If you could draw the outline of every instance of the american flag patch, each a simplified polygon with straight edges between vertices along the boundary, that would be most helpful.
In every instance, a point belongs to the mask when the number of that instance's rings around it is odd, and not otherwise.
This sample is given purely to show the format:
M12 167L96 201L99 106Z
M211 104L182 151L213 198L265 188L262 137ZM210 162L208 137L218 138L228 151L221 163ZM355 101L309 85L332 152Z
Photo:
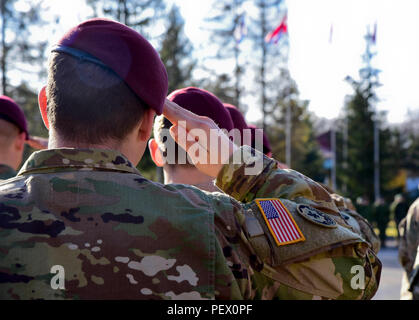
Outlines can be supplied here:
M259 207L263 215L264 219L267 224L270 231L278 246L294 243L302 241L305 241L305 238L295 221L291 214L282 202L278 199L256 199L255 201Z

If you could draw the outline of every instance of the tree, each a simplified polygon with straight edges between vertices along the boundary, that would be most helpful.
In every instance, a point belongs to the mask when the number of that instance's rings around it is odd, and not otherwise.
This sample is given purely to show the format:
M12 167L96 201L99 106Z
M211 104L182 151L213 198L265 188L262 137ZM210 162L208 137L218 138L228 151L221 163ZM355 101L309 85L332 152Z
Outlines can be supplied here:
M220 46L215 59L227 59L234 58L235 65L234 68L234 96L230 97L228 102L236 106L243 111L245 111L240 101L243 89L241 83L241 76L243 72L243 69L239 61L240 51L239 44L240 40L240 24L242 23L243 33L245 29L245 13L240 10L245 0L223 0L214 2L214 16L208 19L215 27L212 29L211 42L215 42ZM227 80L231 78L221 75L216 81L219 85ZM224 86L232 87L230 84L224 83L221 85Z
M40 14L44 8L42 8L42 0L35 1L23 0L19 1L15 0L0 0L1 32L1 50L0 65L2 76L1 80L2 94L9 95L12 89L9 83L9 71L16 70L23 74L36 73L40 73L40 69L33 68L38 64L41 68L41 62L43 61L46 42L33 42L29 40L32 36L31 28L43 24Z
M188 85L191 84L192 72L196 62L191 59L192 45L183 33L184 21L179 12L178 7L173 6L168 16L168 27L162 42L162 46L160 52L160 56L166 67L169 81L169 93L175 90Z
M317 143L312 116L308 111L308 101L300 100L298 90L295 81L291 78L288 69L282 69L277 93L276 102L277 108L272 112L272 116L274 123L267 132L272 146L274 158L285 163L286 147L286 111L289 107L291 111L291 168L303 173L313 179L320 182L324 181L325 177L325 171L323 168L323 159L319 151L319 147Z
M287 56L283 57L280 53L278 46L272 46L265 41L265 38L268 32L272 30L274 26L278 23L283 11L281 8L281 0L257 0L255 4L259 12L259 18L252 21L249 35L253 41L255 50L258 54L257 61L258 74L256 79L260 86L262 119L262 129L266 131L268 126L268 116L273 113L276 106L275 96L271 94L277 92L274 90L269 90L275 88L275 84L278 80L278 76L279 68L273 68L268 70L267 65L273 65L278 66L280 60L287 60ZM287 42L284 46L288 46Z
M146 27L155 24L155 21L162 18L165 8L165 4L163 0L87 0L87 4L91 6L94 11L94 14L97 15L98 11L124 24L137 30L142 33L146 32Z
M236 104L235 95L235 87L231 83L231 77L227 74L223 73L216 77L215 81L202 81L201 87L211 92L215 95L224 103L228 103L234 105Z
M374 90L380 85L378 79L378 75L379 71L371 66L371 61L375 53L372 53L370 48L372 35L368 33L365 38L367 44L365 53L362 58L366 66L359 70L360 80L356 81L350 77L346 79L352 86L354 90L354 94L350 96L346 104L346 117L348 132L347 151L347 168L341 166L338 170L340 178L342 184L346 184L352 197L364 197L372 201L376 200L374 192L374 171L375 167L374 158L374 120L377 121L383 120L375 110L375 104L378 100Z

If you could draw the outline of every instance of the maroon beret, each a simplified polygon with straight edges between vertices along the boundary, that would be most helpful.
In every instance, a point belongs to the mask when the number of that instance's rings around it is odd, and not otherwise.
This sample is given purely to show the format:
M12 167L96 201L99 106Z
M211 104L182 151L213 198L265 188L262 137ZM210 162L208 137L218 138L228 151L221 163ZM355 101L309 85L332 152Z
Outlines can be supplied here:
M213 94L205 90L193 87L189 87L173 91L168 97L169 100L174 102L180 106L200 116L206 116L212 119L221 129L225 129L228 131L232 130L234 127L232 120L229 113L218 98Z
M4 96L0 96L0 119L2 119L12 123L16 125L20 130L26 134L26 139L30 138L29 137L26 119L24 114L22 110L15 101L8 97L3 95Z
M263 131L263 152L265 155L272 151L267 135ZM248 126L251 131L252 142L252 146L254 149L255 145L255 135L256 129L260 129L255 126L251 124L248 125Z
M245 119L243 115L238 109L238 108L233 105L229 104L224 104L225 108L226 107L230 114L231 118L233 122L234 128L239 129L242 133L243 131L243 130L248 128L248 126Z
M95 18L86 21L73 28L66 33L58 43L58 46L52 50L56 52L63 52L84 60L108 67L124 80L127 85L132 89L135 94L158 114L162 113L168 87L168 79L166 69L157 52L147 40L136 31L120 23L111 20L99 18Z

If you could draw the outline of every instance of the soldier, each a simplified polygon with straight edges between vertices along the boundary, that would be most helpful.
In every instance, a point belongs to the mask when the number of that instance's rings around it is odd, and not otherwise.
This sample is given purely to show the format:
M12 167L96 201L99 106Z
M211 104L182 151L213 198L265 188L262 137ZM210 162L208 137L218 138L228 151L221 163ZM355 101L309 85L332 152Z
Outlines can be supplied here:
M238 148L209 118L196 115L165 99L168 83L165 68L154 48L137 32L119 23L103 19L91 19L70 30L52 51L49 64L45 104L39 106L49 129L49 149L33 153L14 179L0 183L0 299L46 298L51 299L305 299L370 299L378 289L381 264L364 240L346 226L328 193L313 181L297 172L278 169L274 160L247 146ZM152 129L154 113L162 114L174 125L169 129L173 138L190 156L199 170L216 180L216 185L227 194L204 192L192 186L171 184L163 185L144 179L135 168L143 153ZM193 149L198 142L209 158L217 160L209 163L196 161ZM208 135L197 142L193 128L201 128ZM208 144L211 131L219 145ZM256 174L248 174L256 168L262 169ZM243 160L234 162L238 155Z
M0 181L8 179L15 176L16 172L22 161L25 142L28 138L27 122L23 112L14 100L6 96L0 96Z
M272 150L270 145L269 140L265 132L261 132L263 133L263 153L269 157L272 157ZM256 146L255 145L255 142L256 132L258 129L255 125L248 125L249 129L250 128L252 135L252 147Z
M400 236L399 243L399 260L402 266L405 270L402 281L401 296L401 300L419 300L419 224L419 197L410 207L406 217L402 219L398 227Z
M386 232L387 226L389 221L390 211L388 206L383 198L379 198L374 202L373 209L375 221L377 221L377 226L379 231L379 235L381 246L382 248L386 247L386 237L387 239Z
M213 178L201 172L194 166L189 157L186 157L186 152L178 146L170 135L168 131L173 124L163 116L159 116L155 119L154 128L154 139L150 139L149 144L149 148L151 156L155 164L159 167L163 167L164 177L165 184L172 183L176 183L189 184L211 192L220 191L214 184ZM233 128L232 119L220 100L213 94L205 90L193 87L189 87L174 91L168 97L169 100L194 113L201 116L206 116L210 118L217 124L219 128L224 129L229 133ZM184 153L183 163L180 163L176 160L180 157L180 153ZM167 161L163 161L164 159L163 154L166 154ZM170 145L172 146L173 151L166 147Z
M406 202L402 194L396 194L393 201L390 206L390 213L391 217L395 220L397 226L399 225L402 219L406 216L408 209ZM400 236L400 235L398 231L398 240Z
M234 106L230 104L225 103L224 106L227 110L229 113L233 123L234 128L237 130L240 135L240 139L234 139L235 143L236 141L238 145L251 145L252 143L252 137L250 129L247 124L244 117L240 111ZM249 132L245 131L249 130Z

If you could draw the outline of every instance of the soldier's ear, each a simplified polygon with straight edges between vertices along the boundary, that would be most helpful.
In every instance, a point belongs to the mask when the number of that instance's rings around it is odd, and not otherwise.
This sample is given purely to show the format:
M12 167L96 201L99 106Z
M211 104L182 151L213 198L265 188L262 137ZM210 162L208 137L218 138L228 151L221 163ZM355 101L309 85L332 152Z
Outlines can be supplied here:
M164 166L164 162L161 151L159 148L157 143L155 139L153 137L151 140L150 138L148 145L151 156L153 161L158 167L162 167Z
M44 124L49 131L49 125L47 115L47 103L46 90L46 86L42 86L44 87L39 91L38 96L38 102L40 110L40 111Z

